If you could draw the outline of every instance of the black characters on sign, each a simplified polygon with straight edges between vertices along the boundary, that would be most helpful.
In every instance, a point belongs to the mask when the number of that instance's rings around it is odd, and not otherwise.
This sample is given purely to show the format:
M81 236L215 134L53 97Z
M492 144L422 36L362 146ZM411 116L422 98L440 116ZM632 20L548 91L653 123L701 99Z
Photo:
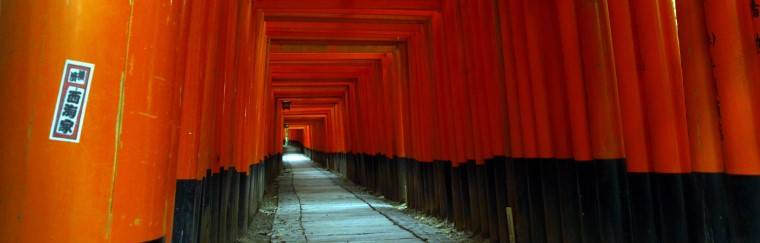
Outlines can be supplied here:
M58 129L58 133L63 133L68 135L73 133L73 128L76 124L77 118L80 112L80 106L82 101L83 89L74 86L70 86L65 94L66 94L63 100L65 101L62 108ZM81 74L83 72L76 72ZM74 72L71 73L74 75Z
M81 98L82 92L80 91L73 90L69 90L67 96L67 102L70 103L79 104Z
M76 83L83 83L85 79L86 75L86 71L77 69L72 69L69 76L69 82Z
M73 133L73 129L74 123L72 120L68 119L64 119L60 121L58 128L58 130L60 133L69 134Z
M56 107L50 131L49 139L54 140L78 143L80 131L81 131L85 112L88 92L94 69L94 64L81 62L67 59L63 69L63 75L60 81L61 83L56 102Z
M64 108L63 109L62 116L72 118L70 119L74 119L77 116L78 112L78 106L69 104L65 104Z
M752 10L752 15L755 19L756 18L760 17L760 3L759 5L756 1L758 0L751 0L750 4L751 12Z

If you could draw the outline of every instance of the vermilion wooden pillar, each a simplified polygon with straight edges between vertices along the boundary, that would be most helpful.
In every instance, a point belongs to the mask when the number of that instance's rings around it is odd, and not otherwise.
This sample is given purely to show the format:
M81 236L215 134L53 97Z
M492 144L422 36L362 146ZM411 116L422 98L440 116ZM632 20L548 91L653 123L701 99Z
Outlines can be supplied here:
M89 115L85 118L79 143L70 143L48 140L65 63L67 59L77 60L96 64L97 73L92 82L104 82L99 80L121 80L124 69L127 35L124 27L117 31L100 24L106 21L123 26L129 25L130 7L126 2L106 4L94 6L85 1L50 3L31 1L5 2L0 10L0 31L4 36L0 42L9 48L0 57L3 73L16 82L0 82L1 92L5 98L16 101L2 104L2 111L16 114L15 118L0 121L2 131L5 135L0 141L6 152L3 159L9 162L1 165L2 197L10 199L0 202L0 207L5 209L0 221L3 226L0 231L8 241L20 241L32 236L43 236L45 240L61 239L76 240L107 240L108 207L113 181L117 105L98 106L92 104L98 102L116 103L119 99L110 94L121 92L121 85L103 83L99 90L89 97ZM109 163L79 166L80 156L85 156ZM115 41L105 46L93 40L102 35L107 35ZM97 12L112 9L111 13L84 16L77 14L81 10ZM53 29L62 29L68 26L79 26L69 31L49 31ZM74 196L91 199L84 203L75 202ZM52 222L83 222L73 225L51 223ZM84 180L91 181L87 184L73 184ZM99 150L87 149L102 146Z
M175 178L167 178L170 160L177 158L166 152L174 148L172 141L179 123L175 107L180 89L181 82L174 78L175 70L175 60L174 44L179 25L179 14L183 5L165 1L157 4L145 4L137 3L132 6L132 21L130 35L135 38L129 41L130 45L156 48L129 48L127 62L133 63L132 72L128 72L122 82L123 88L120 104L121 124L118 148L113 200L112 215L113 219L111 232L112 240L120 242L153 240L163 238L167 234L166 219L166 202L168 195L167 185ZM176 21L162 22L157 29L154 18L166 18L167 15ZM144 134L154 134L149 137Z
M5 96L16 101L3 104L2 110L17 114L14 119L2 122L5 135L1 141L9 163L3 163L3 198L10 199L3 202L2 230L5 240L20 241L35 239L42 241L99 241L103 242L148 241L163 238L166 195L170 154L164 152L172 146L172 133L178 124L173 108L180 82L174 78L174 45L179 27L179 15L182 5L169 2L94 4L89 1L73 1L57 3L25 2L5 2L0 10L0 30L4 37L2 42L9 50L0 55L1 69L13 82L0 82ZM69 77L64 68L67 59L94 64L94 69L85 74L92 82L87 91L87 108L77 142L54 141L49 139L58 91L64 78ZM153 99L155 91L166 95ZM168 19L164 22L153 22L155 18ZM143 131L150 131L150 136L144 136Z
M723 158L727 175L728 195L728 206L732 213L729 223L733 241L749 241L760 238L759 232L753 229L760 217L760 194L757 190L760 180L760 162L758 124L758 107L757 103L758 63L756 49L751 26L752 12L748 1L719 1L707 0L704 4L709 44L720 109L720 117Z
M187 45L191 24L190 17L192 13L192 2L188 0L181 3L182 7L179 18L179 31L177 35L177 41L179 44L175 48L175 53L176 57L175 64L176 67L174 71L176 79L180 81L184 80L187 54L188 49ZM177 173L179 154L173 153L173 158L170 162L170 166L168 176L170 179L168 182L168 191L166 223L167 230L166 241L173 241L175 211L177 190L177 186L180 184L177 179ZM170 151L179 151L179 142L180 138L178 128L175 133ZM181 109L176 112L177 119L181 118ZM181 100L181 92L177 92L178 100ZM179 127L181 125L181 120L177 120L180 121ZM198 184L194 182L193 184Z
M706 222L702 224L690 224L691 237L699 241L713 239L717 241L730 241L728 218L728 209L726 203L726 198L723 156L718 96L712 65L712 59L709 49L709 36L705 16L704 1L681 0L676 3L681 60L685 94L686 114L689 131L693 184L693 198L686 198L688 204L689 222Z
M621 176L624 166L623 159L624 153L615 68L609 21L608 9L606 0L583 1L579 0L575 2L580 40L581 57L585 79L586 99L588 111L592 154L595 164L579 164L578 171L579 185L581 196L583 232L585 238L593 239L597 237L602 241L611 241L622 242L626 234L622 197L621 182L625 182Z
M631 195L636 195L631 198L632 217L632 239L639 241L656 241L658 230L655 223L655 213L653 205L652 188L653 179L650 174L654 171L649 151L649 134L647 130L649 124L645 122L645 106L642 96L639 58L637 46L636 29L633 23L629 1L628 0L609 2L610 12L610 21L613 29L612 34L614 46L616 70L618 79L622 124L625 144L628 175Z

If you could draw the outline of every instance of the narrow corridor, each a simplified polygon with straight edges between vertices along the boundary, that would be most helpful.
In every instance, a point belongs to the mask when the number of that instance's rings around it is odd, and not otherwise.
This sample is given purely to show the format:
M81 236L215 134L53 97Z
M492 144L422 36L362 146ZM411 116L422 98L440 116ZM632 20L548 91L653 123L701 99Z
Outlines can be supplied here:
M477 240L508 243L539 242L760 242L760 0L198 0L108 1L86 0L0 0L0 114L0 237L0 242L227 243L254 238L259 241L466 241L464 234Z
M278 209L274 220L272 241L277 242L329 241L334 242L376 242L381 241L404 242L456 242L445 234L430 226L423 224L380 199L365 192L355 185L320 167L302 154L291 153L284 155L285 173L280 179Z

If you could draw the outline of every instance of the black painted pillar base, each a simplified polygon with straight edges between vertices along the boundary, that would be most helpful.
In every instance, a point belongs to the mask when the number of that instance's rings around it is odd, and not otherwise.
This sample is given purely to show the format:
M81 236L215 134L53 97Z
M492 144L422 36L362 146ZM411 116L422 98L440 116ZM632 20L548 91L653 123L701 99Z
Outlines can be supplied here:
M752 175L737 175L727 174L726 179L729 193L728 197L729 199L728 204L731 210L732 219L729 223L732 229L732 234L736 238L732 239L737 242L760 242L760 176Z
M528 204L530 216L530 228L532 241L537 242L546 242L547 238L545 210L545 204L543 190L542 164L541 159L526 159L525 167L527 174L528 189L529 191Z
M453 221L456 228L461 230L467 227L464 222L464 218L463 201L464 199L461 192L460 183L459 170L459 166L453 166L450 171L451 182L450 184L452 195L453 217Z
M192 179L188 179L186 180L177 180L176 185L175 201L173 225L172 234L174 242L190 242L196 238L198 221L196 220L196 216L198 213L197 200L200 196L200 192L202 187L203 181Z
M559 186L557 166L557 160L553 159L538 159L540 171L539 175L541 182L541 186L543 189L544 213L544 217L546 238L548 242L559 242L563 240L562 229L562 218L561 211L562 205L560 204L559 191Z
M443 217L450 222L454 222L454 213L453 196L451 184L452 184L451 171L451 161L443 161L438 163L438 167L439 169L437 173L441 179L440 184L437 184L442 193L441 200L441 207L443 207Z
M479 166L483 168L483 173L482 175L484 180L486 196L487 216L489 228L489 241L494 242L498 242L500 237L499 234L499 228L498 211L496 207L497 204L496 199L496 189L494 174L494 165L495 161L492 159L487 159L483 165Z
M575 161L572 159L557 159L556 162L558 186L559 200L561 206L560 210L562 222L562 238L564 243L578 243L582 242L581 232L579 195L578 184Z
M511 196L510 202L512 207L515 227L516 240L519 242L534 242L531 237L531 232L530 195L530 189L528 181L528 171L526 167L526 159L522 158L516 158L508 165L509 171L508 169L509 176Z
M509 238L509 234L507 222L508 222L506 208L508 206L507 197L508 193L507 189L506 168L507 158L503 157L497 157L493 159L493 164L491 172L493 174L495 197L496 202L495 206L498 224L498 239L502 242L507 242Z
M480 204L479 200L481 199L479 193L478 189L477 170L475 165L475 161L469 161L466 165L466 176L467 190L469 198L469 202L471 221L471 229L473 233L477 235L483 230L482 225Z

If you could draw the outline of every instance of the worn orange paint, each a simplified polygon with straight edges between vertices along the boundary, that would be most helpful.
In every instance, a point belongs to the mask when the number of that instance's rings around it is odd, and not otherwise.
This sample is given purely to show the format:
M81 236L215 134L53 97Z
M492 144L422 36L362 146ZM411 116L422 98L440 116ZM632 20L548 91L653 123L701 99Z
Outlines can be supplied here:
M480 79L476 67L481 65L483 57L480 56L478 49L470 38L462 38L462 48L467 48L472 55L467 55L463 56L464 75L463 81L468 82L475 85L463 85L461 91L467 96L464 109L465 119L466 126L472 129L469 133L472 138L472 143L473 157L469 157L468 160L475 160L476 164L483 164L487 153L489 152L487 138L487 119L483 119L483 111L487 105L483 100L486 96L483 93L483 80ZM463 2L457 2L460 8L462 31L461 35L475 39L483 37L474 37L481 35L477 26L473 24L476 14L475 4ZM472 16L467 18L461 16ZM482 94L484 95L473 95L475 94ZM481 57L476 58L474 56Z
M20 184L6 191L15 203L1 206L9 212L3 215L3 238L12 241L28 240L36 236L38 241L100 242L105 241L143 241L156 239L164 235L164 215L170 153L165 153L172 144L172 130L176 123L171 107L176 96L170 95L179 89L174 76L174 37L177 30L180 5L167 2L94 4L89 1L69 1L65 3L27 2L4 3L0 13L4 44L14 50L2 55L3 72L18 77L7 77L19 81L17 89L20 102L2 110L22 109L20 120L2 127L22 132L16 137L12 131L1 141L15 163L3 163L22 167L2 169L22 175L25 179L8 176L13 182L6 185ZM49 140L50 116L53 112L62 67L66 58L95 64L87 110L79 143L68 143ZM127 218L133 220L137 218L144 224L126 229L122 222ZM152 136L135 136L140 129L149 130ZM166 93L165 97L152 99L152 92ZM14 21L26 20L23 28ZM126 209L123 205L144 205ZM157 22L152 20L159 17L168 21ZM149 190L139 185L152 184ZM126 183L136 187L125 187Z
M689 138L693 171L700 172L716 173L725 171L721 143L720 125L717 98L717 89L713 74L711 59L709 50L708 35L706 28L705 11L702 0L677 0L676 5L678 14L680 50L683 69L683 75L689 132Z
M607 6L607 0L575 0L575 8L577 13L579 36L582 40L579 46L583 51L581 57L585 77L586 101L588 105L589 122L592 153L593 159L618 159L624 157L624 153L617 87Z
M515 63L517 74L516 80L519 109L519 115L521 128L524 158L538 158L538 144L535 119L533 115L533 101L530 96L530 74L528 64L528 58L526 33L527 33L523 9L524 0L510 0L510 7L509 5L512 26L513 42L513 47L515 58Z
M674 110L672 115L674 130L677 135L675 138L680 159L678 166L680 170L676 169L667 169L671 171L678 171L682 173L688 173L692 172L692 168L687 119L685 98L683 82L682 66L680 54L680 47L678 41L678 33L674 6L673 2L663 1L658 1L661 19L660 23L663 33L664 54L666 58L666 66L671 70L668 77L671 81L669 83L671 91L670 93ZM671 166L672 162L665 167L676 168Z
M433 57L435 68L441 72L437 75L435 95L437 102L437 115L436 119L439 124L438 136L439 146L434 148L437 154L436 156L445 161L451 161L453 165L457 165L457 152L454 133L454 118L451 114L451 110L452 104L449 97L451 96L450 83L450 73L446 65L446 50L444 38L433 38L434 57ZM435 15L431 21L431 30L434 36L444 36L446 31L443 27L445 19L440 15ZM391 73L391 69L393 60L389 59L387 64L383 62L383 69ZM389 108L394 107L390 103Z
M249 112L253 112L250 106L246 100L251 95L249 87L252 81L253 58L252 60L254 46L258 43L254 43L254 37L258 32L259 26L256 25L254 14L247 3L240 2L238 14L238 24L240 27L237 36L237 61L236 78L234 84L233 108L232 129L232 149L231 162L236 162L238 166L242 168L254 163L247 156L250 151L250 144L245 142L245 136L254 136L254 134L248 134L248 127L251 123L246 120L246 116Z
M513 33L513 28L510 23L510 5L508 0L499 0L499 22L501 38L500 48L503 61L503 67L506 96L509 137L509 143L507 156L518 158L524 157L522 144L521 121L519 118L519 104L517 82L516 58L514 54Z
M174 77L179 83L184 79L184 68L186 64L187 48L187 41L190 29L190 17L192 4L189 0L180 2L181 6L179 20L179 29L176 40L178 44L175 48L175 62ZM168 175L167 210L165 218L166 222L166 241L172 241L172 229L173 225L176 188L177 168L179 155L177 154L179 147L180 129L178 127L172 136L172 146L169 151L172 156L170 163L169 171ZM173 118L180 122L181 115L178 110ZM180 100L183 92L176 92L176 96L175 100Z
M539 1L523 1L523 8L521 9L524 14L528 60L527 65L530 78L525 81L526 89L533 105L531 118L535 125L536 148L537 150L536 154L537 158L553 158L553 148L552 144L553 140L550 122L549 107L547 93L546 76L547 66L544 57L544 52L548 51L546 44L546 38L539 33L542 29L541 19L546 17L540 14L546 9L541 7Z
M467 78L473 82L470 97L470 105L474 115L475 126L480 129L480 144L483 159L489 159L495 156L505 156L505 135L506 115L503 111L507 108L504 98L504 86L503 77L499 70L499 53L491 51L497 48L497 33L493 31L496 27L494 21L493 2L463 2L463 11L467 11L466 16L473 16L464 19L465 30L472 30L468 33L463 33L470 38L465 38L465 48L472 51L471 60L467 62Z
M251 58L253 66L248 66L244 68L250 69L249 84L245 89L248 89L247 103L245 111L246 121L246 129L242 139L244 146L240 147L245 155L243 161L247 161L247 164L256 164L264 160L266 156L259 142L263 139L264 130L269 124L263 121L263 112L267 112L264 103L266 97L265 86L271 85L267 81L267 74L266 69L268 68L267 57L267 50L269 46L268 38L266 32L266 24L264 20L264 15L259 11L253 12L253 9L251 13L252 18L251 22L252 56ZM246 1L245 9L250 9L248 4L251 1Z
M4 50L0 56L0 72L6 75L0 85L4 101L0 106L4 113L13 114L10 119L0 120L0 130L4 135L0 142L3 149L3 162L0 168L0 209L0 233L5 241L16 242L33 239L40 241L107 241L109 205L114 168L114 149L118 103L119 82L126 67L127 29L130 19L130 7L127 2L95 4L89 1L48 2L37 1L4 1L0 10L0 34ZM95 64L87 110L79 144L48 140L63 68L66 58Z
M223 12L219 23L220 27L220 38L217 65L218 72L215 97L215 103L214 140L213 144L214 150L214 161L218 157L219 164L234 167L239 171L247 172L248 166L242 166L233 162L231 158L233 145L232 142L233 95L235 80L235 74L236 68L235 63L238 33L243 32L243 26L238 24L241 17L237 13L243 10L238 8L239 1L223 1L220 10Z
M167 0L148 3L142 2L133 4L129 43L130 47L143 47L128 49L127 69L123 83L119 122L121 126L118 143L111 229L111 236L114 241L121 242L146 241L160 238L166 234L165 220L167 197L167 184L174 181L174 178L167 178L170 161L173 157L168 151L173 147L171 142L179 123L175 114L177 101L175 94L180 91L181 82L174 78L175 58L174 47L179 29L179 16L182 5ZM157 17L168 21L154 21Z
M618 93L620 100L622 124L626 154L627 170L631 172L653 172L652 163L649 154L649 148L647 126L645 120L645 113L640 82L638 58L635 42L636 38L631 17L631 7L628 0L609 1L610 15L610 22L614 30L612 34L615 56L615 62L619 88Z
M207 20L205 30L201 33L202 43L201 55L200 66L201 97L200 103L197 112L200 117L199 125L198 144L198 152L193 154L198 157L198 161L196 173L196 178L201 178L205 175L207 170L211 168L213 172L217 172L222 168L228 169L230 164L222 164L216 157L214 153L214 123L217 119L214 115L215 102L217 101L215 95L216 91L216 87L220 82L218 80L218 75L220 67L216 65L219 51L219 30L220 26L219 21L221 16L220 5L220 1L210 1L205 3L204 11L208 11L206 16Z
M745 7L739 9L739 14L745 21L750 18L754 27L751 32L749 38L754 45L754 51L753 60L755 67L750 70L754 70L753 80L751 88L754 99L753 108L755 127L760 127L760 3L758 0L754 0L747 4L746 2L738 1L737 5ZM753 170L758 171L758 166ZM756 136L760 137L760 131ZM744 25L745 22L741 23Z
M588 114L588 109L586 101L586 97L585 82L583 74L583 64L577 60L581 60L581 52L579 48L580 44L579 37L577 19L574 2L570 1L557 1L558 18L560 37L562 48L565 76L566 90L568 102L568 112L571 114L569 120L571 131L572 147L573 157L578 161L589 161L593 159L591 151L591 137L588 116L582 114Z
M181 114L179 140L177 172L177 179L202 179L198 175L206 171L198 171L199 163L198 153L200 144L200 139L201 108L203 96L203 70L202 66L205 55L203 48L205 44L202 33L206 30L207 13L205 5L207 2L200 0L193 2L192 10L190 18L186 62L184 69L184 82L182 94Z
M749 89L759 76L753 76L757 69L756 63L752 61L753 47L748 29L742 27L746 22L739 17L744 15L738 13L738 1L725 1L705 0L705 7L706 22L710 39L710 50L714 67L714 76L717 84L718 96L720 103L720 120L723 131L723 149L726 172L730 174L751 175L760 175L760 151L758 151L758 129L753 112L753 101L757 96Z
M547 10L540 21L542 28L546 30L543 34L542 44L544 45L543 60L545 60L546 74L546 92L549 103L553 158L557 158L566 159L573 158L570 124L569 122L570 116L566 91L567 89L565 79L566 76L564 68L563 60L555 57L564 55L560 41L561 37L558 24L557 7L554 1L542 1L540 7Z

